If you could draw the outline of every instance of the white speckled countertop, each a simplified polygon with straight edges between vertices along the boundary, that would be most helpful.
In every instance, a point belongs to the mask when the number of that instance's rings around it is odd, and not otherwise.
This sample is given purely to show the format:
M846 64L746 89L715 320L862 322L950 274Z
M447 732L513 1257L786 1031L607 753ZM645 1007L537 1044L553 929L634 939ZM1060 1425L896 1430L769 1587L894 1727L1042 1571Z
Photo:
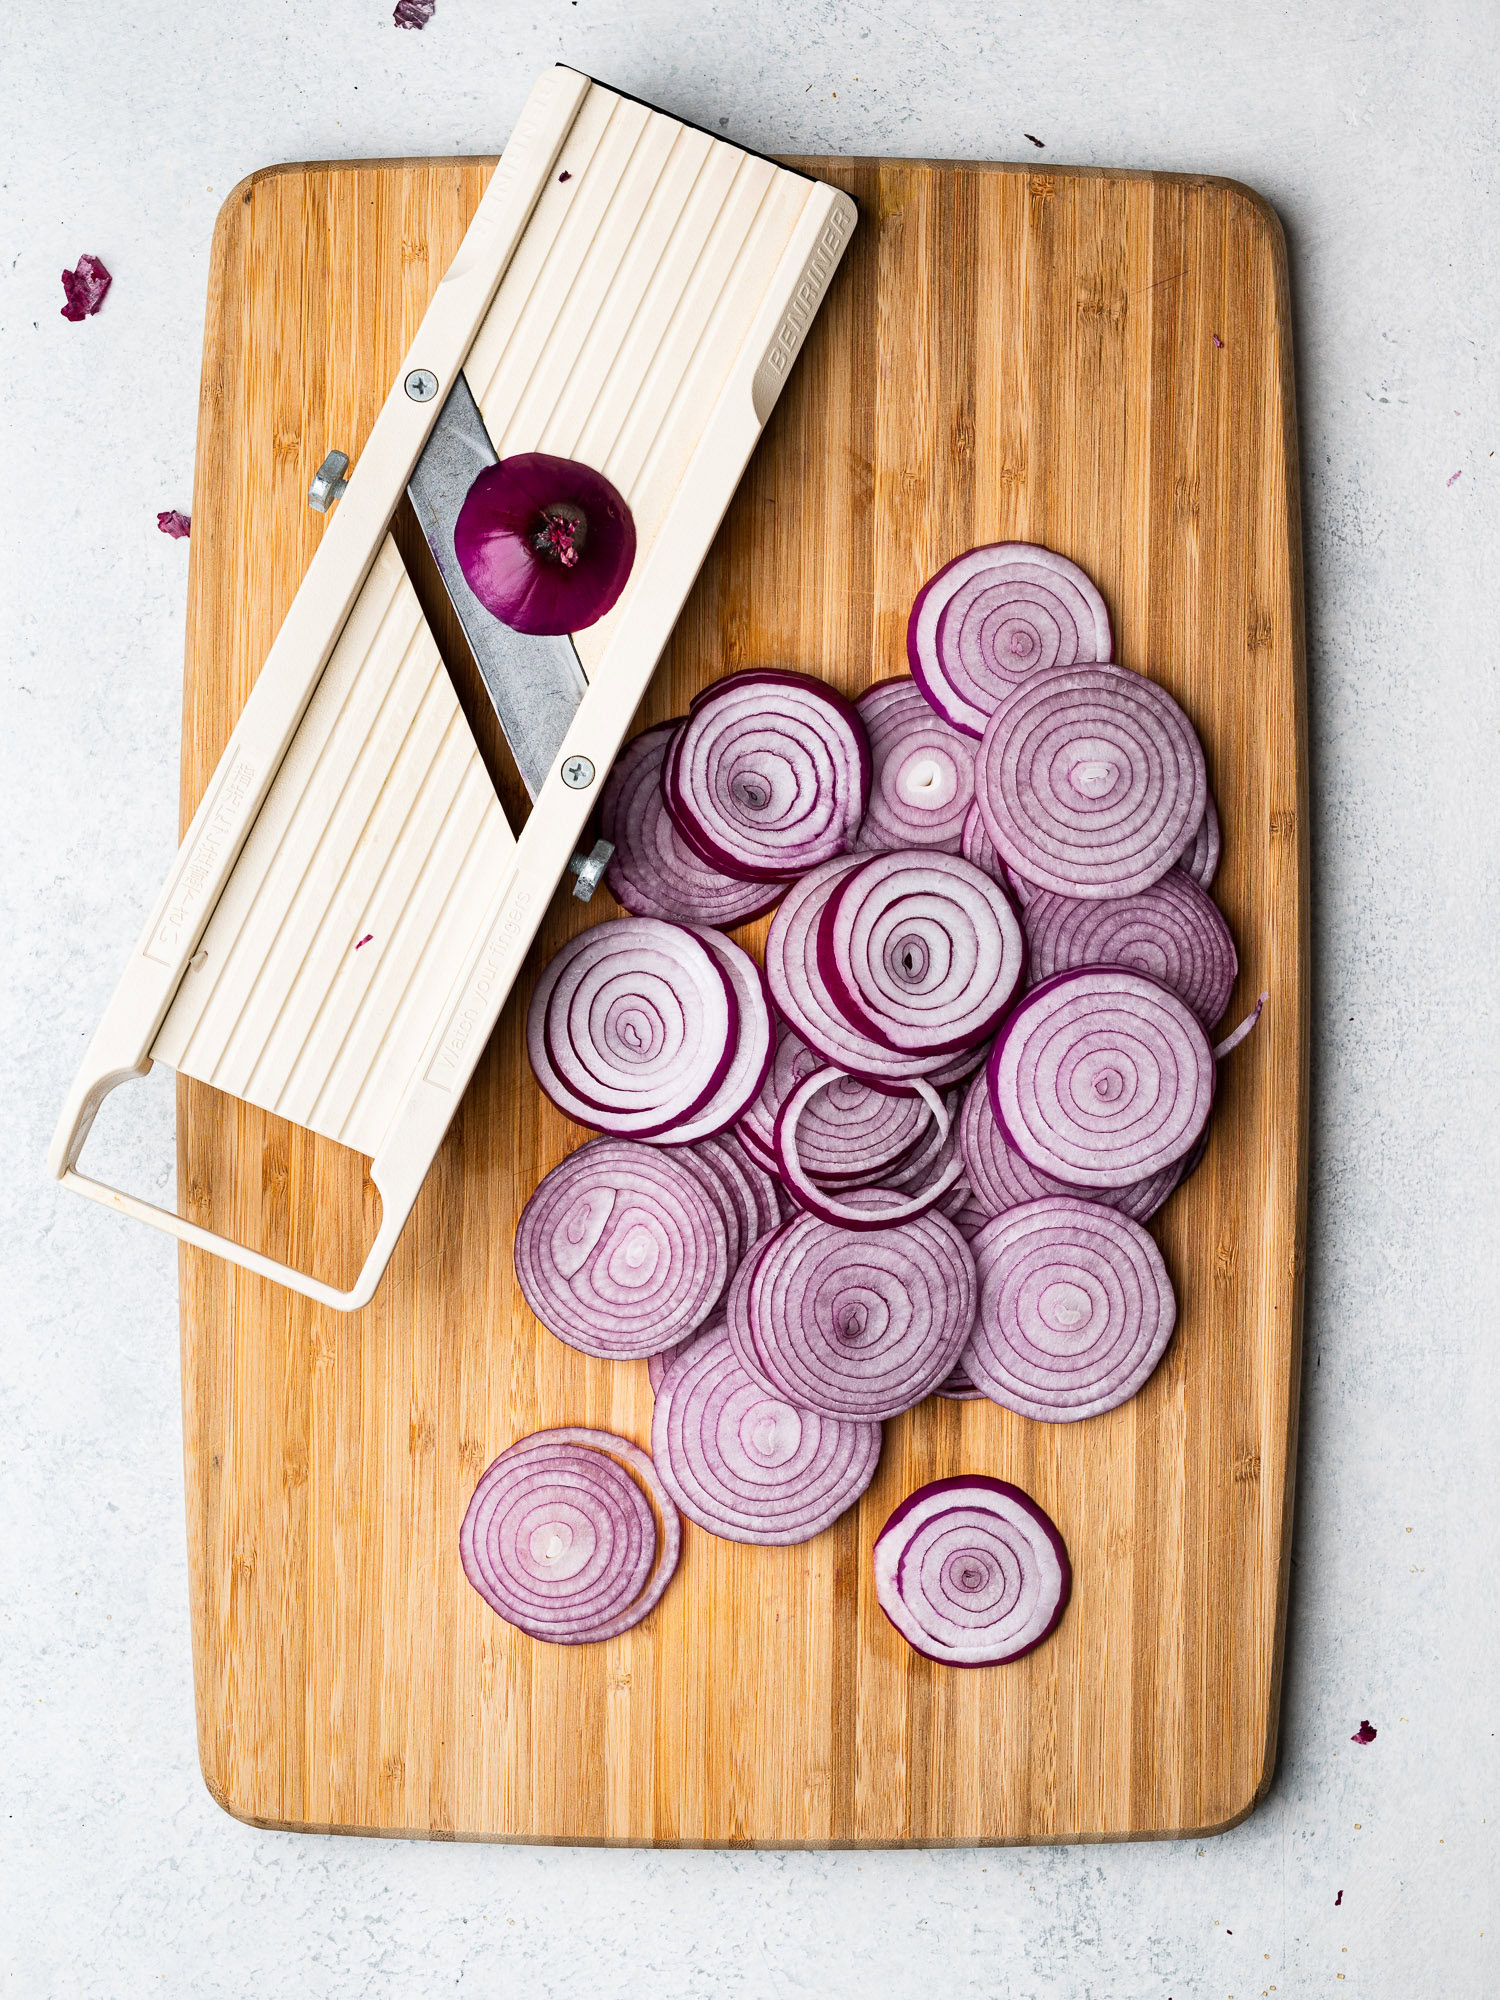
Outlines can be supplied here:
M1496 1588L1497 1106L1500 718L1495 621L1500 450L1500 34L1492 0L1314 6L1081 0L1060 8L849 0L441 0L425 32L397 32L386 0L232 7L178 0L63 0L9 12L0 62L0 632L4 1118L0 1133L0 1993L10 1999L479 1993L668 1999L803 1994L989 2000L1481 1995L1496 1993ZM393 1844L257 1833L222 1815L195 1765L180 1467L175 1254L167 1241L54 1192L40 1168L62 1092L174 849L185 549L156 532L157 510L189 506L207 248L218 204L246 171L276 160L497 150L535 72L558 57L760 149L968 157L1036 159L1218 172L1247 180L1279 209L1290 243L1303 445L1310 663L1316 995L1306 1382L1281 1765L1271 1799L1237 1831L1208 1842L1001 1852L689 1855ZM132 1187L170 1186L170 1090L112 1148ZM87 249L104 256L116 286L97 319L64 323L57 272Z

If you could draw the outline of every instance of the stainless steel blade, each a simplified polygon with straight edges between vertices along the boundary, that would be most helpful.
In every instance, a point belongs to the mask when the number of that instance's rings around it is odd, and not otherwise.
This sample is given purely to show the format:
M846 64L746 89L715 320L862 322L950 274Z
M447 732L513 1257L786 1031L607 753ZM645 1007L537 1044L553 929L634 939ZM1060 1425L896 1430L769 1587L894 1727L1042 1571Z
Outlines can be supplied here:
M460 372L412 473L407 487L420 525L467 638L502 729L530 795L535 798L549 773L587 685L571 638L518 633L493 616L471 592L459 566L454 547L454 529L461 506L477 474L498 461L480 411L464 375Z

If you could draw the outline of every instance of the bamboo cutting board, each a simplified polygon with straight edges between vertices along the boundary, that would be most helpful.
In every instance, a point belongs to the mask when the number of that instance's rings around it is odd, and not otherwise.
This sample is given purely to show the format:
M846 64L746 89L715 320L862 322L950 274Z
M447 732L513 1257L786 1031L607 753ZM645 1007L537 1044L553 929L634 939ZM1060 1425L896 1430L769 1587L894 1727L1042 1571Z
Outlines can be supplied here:
M904 619L921 580L964 547L1011 536L1045 541L1083 563L1111 604L1121 661L1150 671L1182 701L1202 731L1226 835L1216 892L1238 936L1243 968L1230 1018L1270 991L1258 1032L1227 1066L1206 1163L1156 1225L1182 1303L1178 1335L1148 1387L1123 1409L1079 1425L1039 1426L987 1404L932 1401L888 1425L879 1476L858 1510L804 1548L751 1551L687 1526L681 1571L646 1624L603 1647L538 1646L495 1619L461 1577L457 1529L478 1474L517 1435L568 1422L649 1438L646 1366L592 1362L538 1329L514 1286L509 1244L526 1194L583 1136L540 1098L526 1066L521 1025L535 970L567 935L616 911L559 897L371 1308L343 1318L187 1248L181 1262L187 1488L200 1755L209 1790L227 1810L262 1825L457 1838L710 1845L955 1844L1163 1835L1220 1829L1252 1809L1274 1765L1295 1450L1306 1142L1307 892L1301 576L1285 250L1272 213L1232 182L1091 172L820 160L800 163L853 192L863 215L850 253L705 567L641 715L662 720L714 675L756 662L813 670L852 692L904 667ZM480 160L292 167L252 176L221 211L210 276L193 533L181 789L185 825L323 529L304 492L327 449L357 451L493 166ZM1057 1635L1017 1665L949 1671L911 1653L874 1604L869 1550L890 1508L919 1481L968 1469L1014 1479L1049 1509L1073 1554L1075 1595ZM347 1285L378 1220L363 1159L195 1083L179 1084L179 1189L191 1216ZM408 518L399 539L511 817L524 799Z

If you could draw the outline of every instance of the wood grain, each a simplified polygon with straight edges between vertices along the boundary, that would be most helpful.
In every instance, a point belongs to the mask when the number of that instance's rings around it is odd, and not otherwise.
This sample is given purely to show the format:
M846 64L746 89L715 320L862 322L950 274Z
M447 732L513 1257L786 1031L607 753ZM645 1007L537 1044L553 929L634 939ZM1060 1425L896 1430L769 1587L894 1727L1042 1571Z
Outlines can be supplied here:
M924 576L969 544L1014 536L1046 541L1084 564L1112 606L1121 659L1167 684L1201 727L1226 833L1217 891L1242 950L1236 1009L1270 991L1258 1033L1226 1068L1207 1162L1158 1224L1182 1305L1179 1335L1146 1390L1118 1412L1075 1426L1039 1426L984 1403L931 1403L888 1425L880 1473L860 1508L805 1548L751 1551L689 1528L681 1573L647 1624L602 1648L536 1646L494 1618L461 1578L456 1530L482 1467L518 1434L568 1421L649 1437L645 1364L610 1367L569 1351L534 1323L514 1286L509 1249L520 1203L579 1137L531 1084L520 1031L534 970L566 935L615 911L559 899L452 1129L375 1304L359 1317L336 1316L188 1249L182 1252L182 1342L198 1722L205 1781L226 1810L268 1826L534 1841L747 1845L974 1843L1163 1835L1222 1828L1253 1807L1274 1764L1298 1392L1306 1116L1307 886L1300 541L1284 245L1275 218L1247 189L1217 180L823 159L804 163L857 196L863 219L850 254L672 640L641 720L670 716L710 677L755 662L812 669L852 692L904 666L904 619ZM470 161L283 168L251 178L226 203L215 235L205 348L186 674L182 806L190 814L323 529L303 495L326 449L357 451L493 163ZM1058 1520L1076 1565L1073 1605L1050 1643L1006 1669L949 1672L911 1654L874 1605L869 1548L890 1507L917 1481L973 1468L1017 1480ZM378 1217L362 1159L194 1084L179 1086L180 1188L193 1216L347 1284ZM432 617L509 814L523 797L442 605ZM432 584L409 521L397 524L420 591Z

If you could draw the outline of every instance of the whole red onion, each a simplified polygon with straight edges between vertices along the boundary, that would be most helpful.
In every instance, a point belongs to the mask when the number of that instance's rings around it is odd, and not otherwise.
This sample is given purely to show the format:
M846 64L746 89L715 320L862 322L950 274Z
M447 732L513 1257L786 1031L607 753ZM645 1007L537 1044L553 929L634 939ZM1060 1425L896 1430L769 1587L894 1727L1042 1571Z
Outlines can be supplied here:
M466 496L455 527L455 551L466 582L482 604L500 621L527 634L558 635L580 631L601 619L619 599L633 564L637 544L633 519L624 498L602 473L580 462L542 453L519 453L479 473Z

